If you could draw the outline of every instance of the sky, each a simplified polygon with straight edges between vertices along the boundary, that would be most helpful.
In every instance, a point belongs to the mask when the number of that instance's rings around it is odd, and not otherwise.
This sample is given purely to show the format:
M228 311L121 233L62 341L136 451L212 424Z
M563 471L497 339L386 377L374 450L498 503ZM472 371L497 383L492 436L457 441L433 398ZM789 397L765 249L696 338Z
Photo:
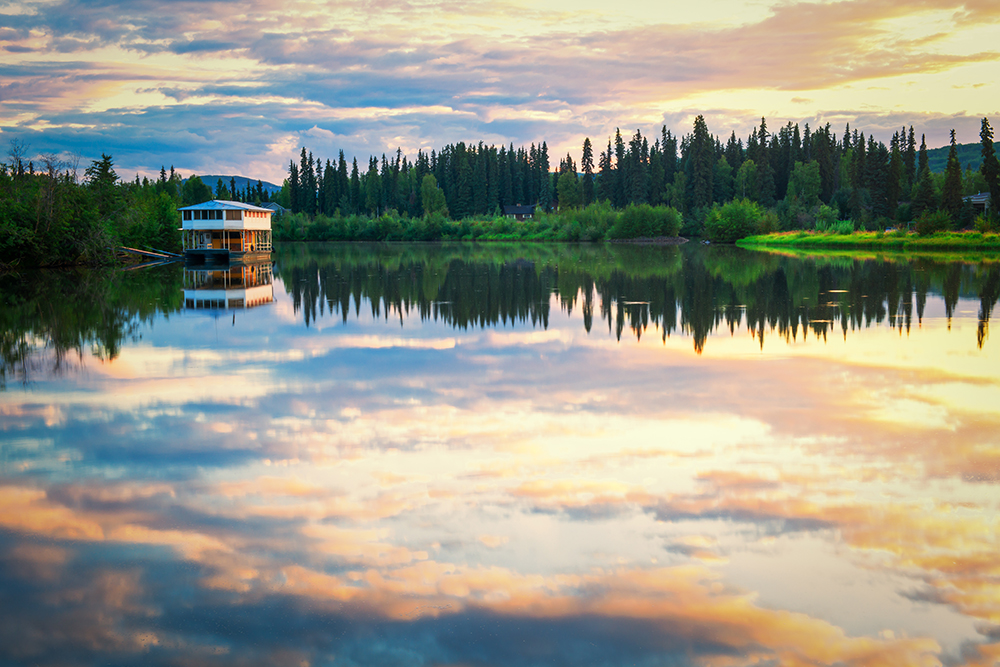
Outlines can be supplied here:
M703 114L713 135L746 137L763 115L773 130L787 122L829 124L841 134L846 123L887 142L895 128L912 125L934 147L944 145L953 127L960 143L976 142L984 115L1000 123L1000 5L994 0L845 0L837 2L705 0L698 2L619 0L469 1L464 2L355 0L323 1L0 0L0 145L5 155L11 139L26 142L30 154L54 153L77 157L81 168L104 153L112 154L120 176L151 175L172 164L183 174L236 174L278 182L303 145L323 159L402 151L409 156L458 141L524 145L546 141L553 160L569 152L578 161L584 136L601 147L615 131L656 135L662 125L682 135L690 131L695 115Z

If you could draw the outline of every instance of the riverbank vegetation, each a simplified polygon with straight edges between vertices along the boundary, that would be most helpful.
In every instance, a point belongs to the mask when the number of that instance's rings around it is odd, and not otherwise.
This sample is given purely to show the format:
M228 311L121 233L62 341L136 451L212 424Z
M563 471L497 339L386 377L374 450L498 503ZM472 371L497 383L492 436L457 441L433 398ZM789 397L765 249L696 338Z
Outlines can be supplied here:
M768 232L802 230L847 232L910 228L922 235L975 227L982 234L999 230L994 205L979 217L969 195L988 193L992 202L1000 201L1000 169L989 119L982 119L979 169L962 168L953 131L944 173L932 173L924 137L918 144L913 126L896 131L887 145L848 126L840 136L828 125L815 128L788 123L772 133L763 117L745 141L732 133L726 142L711 133L702 115L697 117L691 132L679 138L664 126L651 141L638 130L628 140L618 131L597 151L588 137L583 143L578 164L569 153L552 169L547 143L520 148L458 142L409 159L398 150L394 156L368 157L366 170L340 152L336 160L316 158L303 146L275 200L289 211L275 219L275 240L413 241L474 240L592 241L681 236L725 242ZM213 189L196 177L185 180L162 169L158 180L120 181L107 154L94 161L79 180L76 168L50 155L28 160L26 148L13 142L7 163L0 165L0 262L30 264L105 263L116 244L178 250L176 207L214 198L261 202L268 196L259 189L233 193L220 179ZM513 219L509 206L528 206L529 219Z
M158 179L121 180L115 170L113 158L106 154L95 160L80 174L79 160L50 155L28 157L26 146L14 140L10 146L7 163L0 163L0 269L15 267L113 264L116 248L123 246L141 248L150 247L180 253L181 246L177 208L215 198L232 199L234 194L220 180L214 191L196 176L184 180L173 168L161 168ZM237 198L256 200L265 195L259 186L237 194Z
M923 235L901 229L869 232L839 231L835 229L830 231L809 231L783 232L750 236L737 242L741 247L756 248L845 249L877 249L899 251L944 250L965 251L1000 250L1000 233L973 231L940 231Z
M301 213L280 216L274 223L275 239L281 241L442 241L459 240L502 241L506 240L584 242L611 240L672 238L678 236L683 220L681 213L672 207L629 204L619 212L606 201L593 203L584 208L550 212L539 211L532 218L520 221L501 215L474 215L455 220L439 212L419 217L400 215L394 208L377 216L354 214L348 216L319 214L313 217Z

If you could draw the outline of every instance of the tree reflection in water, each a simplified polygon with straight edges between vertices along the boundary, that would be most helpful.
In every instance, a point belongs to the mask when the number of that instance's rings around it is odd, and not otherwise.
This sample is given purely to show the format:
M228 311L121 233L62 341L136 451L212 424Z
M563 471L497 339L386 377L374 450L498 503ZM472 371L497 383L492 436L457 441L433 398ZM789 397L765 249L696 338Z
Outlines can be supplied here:
M29 382L36 373L62 373L75 355L78 359L87 350L100 359L115 359L126 342L140 337L144 325L151 324L160 314L167 316L181 309L182 301L180 266L175 265L130 271L109 269L95 270L51 270L0 274L0 388L10 380Z
M942 295L949 321L960 297L981 299L977 343L981 348L988 334L988 322L1000 290L1000 265L929 258L855 259L840 256L807 259L748 251L732 247L705 247L529 245L425 246L414 245L287 245L278 253L278 272L307 326L328 311L348 320L352 307L357 316L364 302L373 316L440 320L457 328L496 326L519 322L547 328L553 302L570 314L579 304L588 333L596 315L619 340L626 329L640 339L652 325L664 339L677 331L692 338L695 351L703 351L708 335L724 327L733 332L744 326L761 342L772 333L789 342L810 333L819 338L884 323L907 333L921 323L928 294Z
M277 251L277 273L307 325L326 312L339 313L344 322L364 305L374 316L431 319L462 329L524 323L547 329L553 304L571 314L579 306L588 333L598 317L619 340L626 329L639 340L652 326L664 340L676 332L692 337L695 350L701 353L710 334L724 328L733 333L744 326L763 344L771 334L790 342L810 332L818 338L884 323L907 333L922 320L928 293L941 295L950 322L960 297L980 299L977 346L987 341L989 320L1000 295L1000 263L896 258L885 261L836 257L806 259L747 251L735 247L529 244L435 245L288 244ZM115 359L125 341L136 338L158 313L168 315L183 308L184 268L174 265L141 270L51 271L0 274L0 385L14 378L24 382L40 371L62 372L71 358L88 350L101 359Z

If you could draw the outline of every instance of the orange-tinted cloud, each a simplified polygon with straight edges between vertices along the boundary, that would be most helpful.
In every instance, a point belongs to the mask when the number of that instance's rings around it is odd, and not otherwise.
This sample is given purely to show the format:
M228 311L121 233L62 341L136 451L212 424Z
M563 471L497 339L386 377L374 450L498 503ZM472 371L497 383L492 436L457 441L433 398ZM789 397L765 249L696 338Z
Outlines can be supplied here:
M688 130L691 101L708 94L727 95L726 105L696 109L729 129L746 129L763 113L761 91L789 91L786 115L830 113L855 121L873 112L872 99L845 87L876 79L905 92L914 79L936 89L934 75L997 62L1000 53L981 37L982 48L966 49L962 35L997 25L996 8L988 2L940 0L912 3L847 1L781 3L737 21L687 23L658 20L645 23L619 21L612 11L528 8L515 3L477 3L450 17L452 4L405 4L374 12L370 3L256 3L252 10L222 2L200 5L202 11L177 13L166 21L159 2L93 4L69 1L54 4L23 2L24 12L6 16L0 42L9 64L0 70L0 88L7 103L0 124L60 149L101 152L91 144L73 145L70 129L87 133L89 141L115 141L110 127L130 137L157 137L161 155L124 143L114 146L128 168L155 169L187 154L181 169L226 169L220 164L195 165L194 160L210 160L216 145L235 151L233 138L252 129L265 142L235 159L269 170L263 176L279 181L287 158L271 152L309 142L320 154L381 152L401 147L408 153L473 136L498 144L548 141L550 148L579 147L583 136L607 136L617 127L647 126L680 113ZM803 111L805 96L793 93L833 90L847 103L832 109ZM967 113L971 120L993 108L938 108L916 106L907 110L910 123L926 112ZM894 104L880 103L879 114L898 114Z

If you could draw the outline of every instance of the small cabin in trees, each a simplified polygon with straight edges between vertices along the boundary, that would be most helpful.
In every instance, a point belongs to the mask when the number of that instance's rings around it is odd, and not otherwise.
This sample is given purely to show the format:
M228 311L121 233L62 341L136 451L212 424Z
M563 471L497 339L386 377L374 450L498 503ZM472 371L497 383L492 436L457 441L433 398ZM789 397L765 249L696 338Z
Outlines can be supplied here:
M534 218L533 217L536 206L534 205L504 205L503 210L504 216L518 221L522 221Z
M990 193L977 193L979 194L964 197L963 200L970 203L975 213L981 213L985 214L990 208Z
M212 200L203 203L180 208L183 251L185 259L190 263L256 262L269 260L272 249L271 217L274 212L270 209L234 201Z

